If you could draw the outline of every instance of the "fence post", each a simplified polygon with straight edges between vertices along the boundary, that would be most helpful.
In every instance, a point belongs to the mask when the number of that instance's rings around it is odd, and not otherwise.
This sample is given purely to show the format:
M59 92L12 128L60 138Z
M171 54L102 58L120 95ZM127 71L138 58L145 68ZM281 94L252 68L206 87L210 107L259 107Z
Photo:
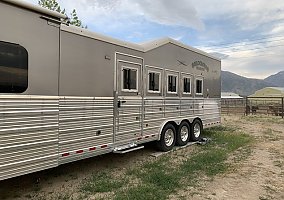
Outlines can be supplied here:
M247 108L248 104L248 99L249 98L245 97L245 111L246 117L248 114L248 110Z
M282 112L281 116L282 114L282 120L284 116L284 97L282 97L281 99L282 101L281 100L282 109L281 113Z

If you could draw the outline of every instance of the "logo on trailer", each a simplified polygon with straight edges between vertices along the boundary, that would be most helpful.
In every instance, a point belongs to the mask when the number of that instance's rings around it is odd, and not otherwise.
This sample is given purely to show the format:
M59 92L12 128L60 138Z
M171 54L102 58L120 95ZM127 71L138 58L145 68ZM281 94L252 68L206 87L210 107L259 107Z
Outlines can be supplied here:
M197 70L206 71L208 72L209 70L209 68L204 62L200 61L196 61L192 63L192 68L196 67Z

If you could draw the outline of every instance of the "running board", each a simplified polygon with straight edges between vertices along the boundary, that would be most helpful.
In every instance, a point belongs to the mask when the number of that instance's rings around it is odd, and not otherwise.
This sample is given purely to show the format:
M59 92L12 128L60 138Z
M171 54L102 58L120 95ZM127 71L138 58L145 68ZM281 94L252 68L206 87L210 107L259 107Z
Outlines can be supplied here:
M113 151L113 153L122 154L123 154L137 150L142 149L145 147L143 146L139 146L135 147L122 150L117 150Z

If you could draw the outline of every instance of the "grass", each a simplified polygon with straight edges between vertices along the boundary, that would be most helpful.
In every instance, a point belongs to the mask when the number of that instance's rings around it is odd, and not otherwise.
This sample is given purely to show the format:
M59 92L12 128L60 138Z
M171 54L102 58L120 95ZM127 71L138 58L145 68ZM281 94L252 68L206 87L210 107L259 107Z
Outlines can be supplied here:
M109 173L100 173L94 174L92 178L85 183L82 188L82 191L92 194L107 192L114 192L112 199L119 200L125 200L129 199L142 200L160 200L169 198L170 195L175 195L179 189L185 189L189 186L195 187L201 179L205 177L212 179L216 175L227 172L232 164L227 162L228 158L233 154L241 154L245 153L247 155L250 153L249 148L252 139L248 134L237 133L236 129L231 127L220 127L222 126L204 130L205 136L211 137L213 141L206 145L196 147L192 155L178 155L171 153L163 156L153 161L147 162L143 164L139 167L135 167L127 171L123 178L116 178ZM183 157L181 162L174 161L179 158ZM238 156L241 158L245 158L247 156ZM132 180L136 180L134 185Z
M104 171L102 172L98 172L92 175L92 177L82 186L81 190L90 194L99 193L111 192L116 190L120 188L126 181L126 179L124 178L120 179L116 179L111 176L110 172L106 172Z
M280 116L273 116L257 115L250 115L248 116L243 116L242 119L252 122L262 122L277 123L284 124L284 119Z

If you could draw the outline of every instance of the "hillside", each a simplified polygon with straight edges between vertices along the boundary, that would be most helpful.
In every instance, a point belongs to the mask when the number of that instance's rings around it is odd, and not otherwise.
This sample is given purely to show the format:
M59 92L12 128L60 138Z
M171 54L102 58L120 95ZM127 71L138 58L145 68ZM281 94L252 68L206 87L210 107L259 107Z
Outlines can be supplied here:
M278 87L284 87L284 71L280 71L280 72L274 75L272 75L264 79L264 81L265 81Z
M265 87L267 87L276 86L276 85L272 83L265 80L257 79L252 79L244 77L241 76L227 71L222 71L221 76L222 88L222 92L233 92L238 94L242 96L247 96L252 94L256 91ZM274 81L273 77L268 80Z

